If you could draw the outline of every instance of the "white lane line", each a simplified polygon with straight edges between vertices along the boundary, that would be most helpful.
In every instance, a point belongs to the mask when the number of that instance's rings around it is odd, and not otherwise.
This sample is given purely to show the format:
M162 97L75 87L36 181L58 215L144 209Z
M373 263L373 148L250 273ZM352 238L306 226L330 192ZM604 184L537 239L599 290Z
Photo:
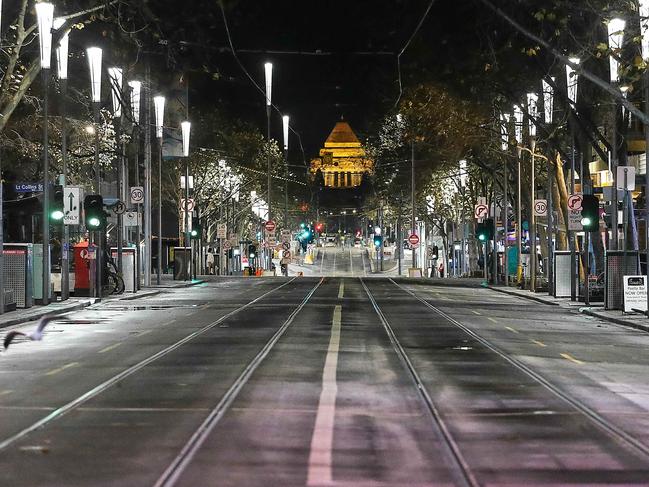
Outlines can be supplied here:
M54 369L53 369L49 371L44 374L46 376L50 376L55 375L69 368L74 367L79 365L79 363L77 362L72 362L67 364L66 364L61 367Z
M112 345L106 347L99 351L98 353L101 354L108 352L117 348L122 345L122 342L119 342Z
M14 391L9 389L8 389L6 390L0 391L0 396L3 396L11 394Z
M328 484L332 483L332 456L337 388L336 380L341 327L341 306L337 305L334 310L332 324L331 335L323 372L322 387L311 444L309 460L307 486Z
M341 280L339 288L338 297L340 299L342 299L344 296L344 280Z

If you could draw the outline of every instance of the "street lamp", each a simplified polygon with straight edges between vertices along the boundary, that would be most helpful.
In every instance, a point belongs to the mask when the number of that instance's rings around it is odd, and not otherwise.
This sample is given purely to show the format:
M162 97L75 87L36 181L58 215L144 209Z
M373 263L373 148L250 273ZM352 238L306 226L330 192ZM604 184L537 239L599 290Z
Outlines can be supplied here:
M188 159L189 153L190 141L191 123L188 121L183 121L181 125L183 152L183 157L185 157L185 197L184 210L185 232L185 253L187 248L191 246L189 211L189 163ZM190 263L189 274L191 277L191 267L192 257L190 254ZM187 276L187 269L185 266L185 273Z
M156 137L158 140L158 156L159 161L158 168L158 238L157 279L157 284L161 285L162 263L162 168L162 158L163 132L164 118L165 96L156 96L153 98L154 104L156 131Z
M506 159L503 165L503 194L502 219L504 230L504 236L503 273L505 286L509 285L508 251L508 205L508 161ZM500 116L501 124L501 146L503 151L507 151L509 148L509 132L508 128L510 123L510 115L502 112Z
M139 129L140 119L141 89L142 83L137 80L132 80L127 83L130 89L130 105L133 128L133 142L135 147L134 154L134 168L135 186L140 186L139 169L139 141L140 133ZM140 281L141 277L140 273L141 253L141 233L139 219L139 215L141 211L140 202L136 206L138 217L135 229L136 247L137 260L136 265L136 283L135 288L140 290Z
M523 277L522 258L522 207L521 192L522 188L521 183L521 145L523 141L523 127L524 117L522 109L517 104L514 107L515 131L516 149L518 166L517 175L517 250L518 254L517 277L517 281L520 283Z
M611 82L615 83L619 81L619 63L616 57L615 51L621 50L624 35L625 21L618 18L614 18L607 23L609 47L611 53L609 57L610 67L610 76Z
M94 139L94 153L95 188L96 194L101 194L101 176L99 152L100 148L99 143L99 112L101 97L102 49L97 47L91 47L86 50L89 66L91 89L91 98L93 106L93 111L95 128ZM96 249L95 268L95 296L101 298L102 290L102 242L103 238L101 234L97 231L95 245Z
M284 152L285 158L285 201L284 218L284 222L285 228L288 228L288 177L289 173L288 168L288 160L289 138L289 115L282 115L283 129Z
M649 62L649 0L639 0L639 10L641 29L641 34L642 56L645 62ZM645 69L644 80L644 96L645 104L644 109L646 114L649 114L649 70ZM649 124L644 123L645 137L645 162L649 161ZM649 255L649 224L645 224L646 234L645 242L647 255ZM649 222L649 198L645 197L645 222ZM649 170L645 170L645 188L649 188ZM646 266L646 279L649 284L649 266ZM649 293L647 293L647 307L649 311Z
M466 226L465 203L464 199L465 195L465 191L467 175L466 176L467 161L463 159L459 161L459 173L461 193L462 201L461 205L461 209L462 241L462 246L460 255L462 271L464 275L467 272L466 265L465 251L466 247Z
M554 241L553 236L554 232L553 211L553 182L554 178L553 165L548 158L547 173L547 193L546 197L547 201L547 251L548 259L547 272L549 293L554 295L554 271L553 267L554 259ZM544 79L542 79L544 124L552 124L554 112L554 87L555 77L549 77L551 83Z
M536 120L538 112L538 96L534 93L527 93L528 117L528 126L530 139L531 161L530 216L529 214L530 223L529 230L530 252L530 284L532 293L536 291L536 278L537 262L536 239L535 202L535 168L536 126Z
M568 99L575 112L577 112L577 103L579 75L570 64L566 64L566 78ZM569 230L569 240L571 256L571 300L575 302L577 293L577 285L576 281L577 277L576 244L576 240L575 232ZM575 180L576 176L575 165L575 146L574 123L570 123L571 137L571 171L570 186L571 194L575 194ZM575 57L570 57L569 62L576 66L580 64L580 59ZM617 213L615 213L612 218L616 222L617 218Z
M44 93L43 100L43 205L42 224L43 236L42 267L42 305L49 304L50 288L50 255L49 251L50 237L49 214L49 165L48 150L49 146L48 133L48 102L49 78L51 63L51 57L53 18L54 6L50 3L43 2L35 4L38 26L40 50L40 61Z
M117 187L116 191L118 200L125 201L125 169L124 165L125 157L125 141L121 137L123 127L120 119L122 115L123 72L122 68L116 67L111 67L107 69L111 91L111 95L113 111L113 119L119 123L117 130L117 140L121 141L120 156L117 165ZM123 244L124 230L122 213L117 215L118 224L117 239L117 264L118 272L122 273L123 261Z
M67 145L67 110L66 103L67 93L68 61L69 29L65 28L58 45L56 49L57 67L57 75L60 85L61 139L62 165L62 178L61 183L64 188L67 183L68 162ZM63 228L63 238L61 254L61 300L67 300L69 297L69 226L64 223ZM64 18L56 18L53 22L53 28L58 31L65 26L66 22Z
M267 153L267 184L268 220L272 220L271 207L272 203L271 190L271 170L270 147L270 122L272 102L272 71L273 67L272 63L267 62L264 64L265 76L265 90L266 104L267 126L267 140L268 144ZM272 269L272 253L269 252L268 264L268 270Z

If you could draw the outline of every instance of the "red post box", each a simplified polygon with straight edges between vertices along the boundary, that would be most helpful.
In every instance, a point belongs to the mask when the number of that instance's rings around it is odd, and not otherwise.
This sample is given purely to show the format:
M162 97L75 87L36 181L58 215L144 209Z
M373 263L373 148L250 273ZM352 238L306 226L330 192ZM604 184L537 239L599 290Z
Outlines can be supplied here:
M83 241L74 245L74 256L75 278L75 286L74 288L75 296L90 296L90 263L88 250L89 244L87 241Z

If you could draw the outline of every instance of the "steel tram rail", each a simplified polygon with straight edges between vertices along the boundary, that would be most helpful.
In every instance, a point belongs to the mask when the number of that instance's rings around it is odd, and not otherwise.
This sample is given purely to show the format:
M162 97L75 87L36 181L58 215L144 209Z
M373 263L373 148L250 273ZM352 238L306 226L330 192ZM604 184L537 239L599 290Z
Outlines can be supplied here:
M426 388L417 371L397 337L387 319L362 278L359 279L395 350L414 383L420 396L431 416L434 424L446 447L446 453L448 457L454 464L458 480L462 481L463 485L471 487L478 487L480 484L475 477L458 446L451 434L436 405Z
M649 460L649 446L628 433L606 419L586 404L565 391L519 360L513 357L494 344L446 313L412 291L402 286L393 280L389 279L393 284L416 299L443 318L477 341L482 345L502 358L523 373L541 385L589 419L593 424L619 444L644 460Z
M183 473L210 434L231 405L254 372L264 360L274 346L280 339L325 279L323 276L284 322L274 335L268 340L264 346L250 362L229 388L215 407L211 410L209 414L189 439L175 458L154 484L154 487L172 487Z
M295 281L297 276L268 291L260 296L233 310L205 326L135 364L127 368L81 395L56 409L44 417L14 434L0 441L0 452L26 436L78 408L88 401L116 385L116 384L197 337L216 327L224 321L259 302L273 293Z

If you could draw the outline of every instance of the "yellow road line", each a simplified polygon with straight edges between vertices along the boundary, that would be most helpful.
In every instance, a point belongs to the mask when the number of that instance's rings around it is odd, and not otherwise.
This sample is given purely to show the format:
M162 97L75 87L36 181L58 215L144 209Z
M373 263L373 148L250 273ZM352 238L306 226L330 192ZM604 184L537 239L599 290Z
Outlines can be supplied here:
M540 341L532 339L531 341L541 347L547 347L547 345Z
M519 331L511 327L507 326L505 328L510 331L517 334L519 333Z
M77 362L72 362L56 369L53 369L45 373L46 376L51 376L59 373L69 368L74 367L79 365L79 363Z
M585 363L584 362L573 357L570 354L566 353L561 353L560 355L565 359L570 361L578 365L582 365Z
M473 314L474 313L475 315L479 315L480 317L481 313L480 312L473 310L471 310Z
M99 351L98 353L102 354L110 351L122 345L122 342L119 342L112 345L106 347Z
M492 322L494 323L498 323L498 320L494 319L496 318L488 317L487 319Z
M340 299L342 299L344 295L344 280L341 280L339 288L338 297Z

